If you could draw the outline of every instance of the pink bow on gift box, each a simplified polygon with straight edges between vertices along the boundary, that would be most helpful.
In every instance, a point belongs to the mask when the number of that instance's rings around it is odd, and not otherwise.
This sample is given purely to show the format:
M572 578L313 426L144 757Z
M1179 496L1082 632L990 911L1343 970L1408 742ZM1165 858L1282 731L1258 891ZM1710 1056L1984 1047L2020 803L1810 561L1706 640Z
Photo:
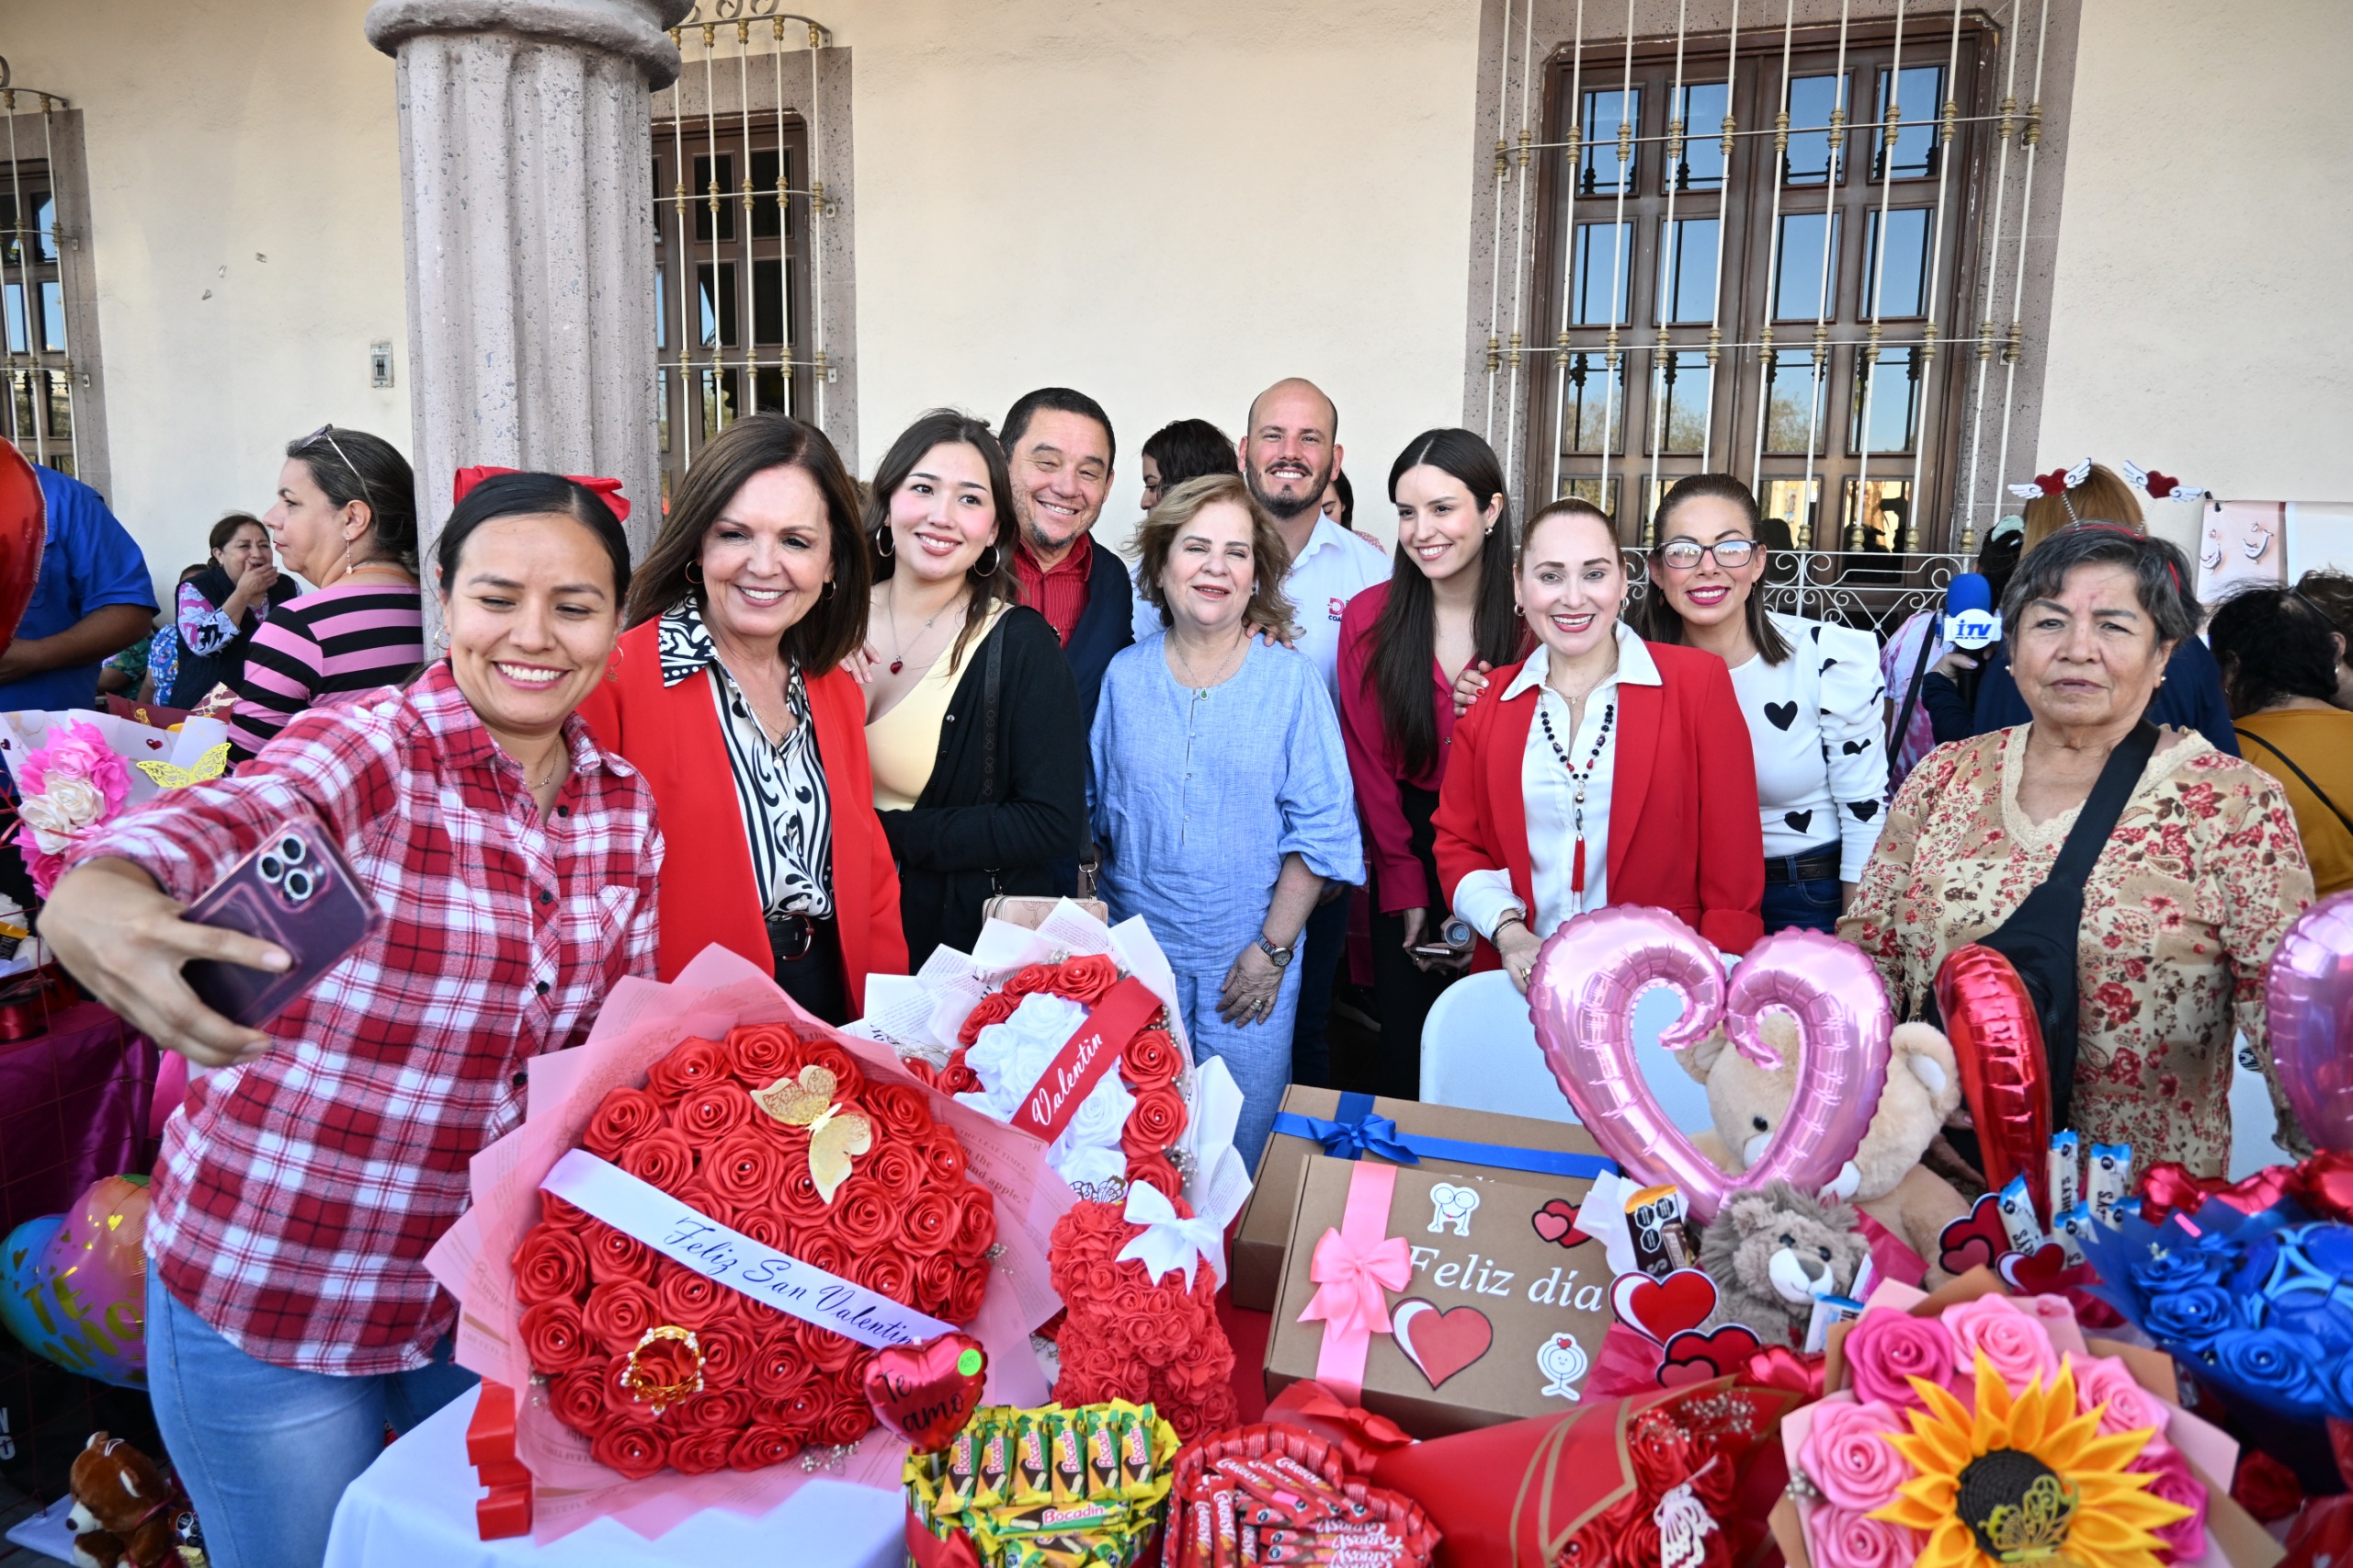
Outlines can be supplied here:
M1385 1235L1396 1167L1365 1161L1353 1169L1341 1226L1326 1230L1315 1245L1308 1276L1320 1287L1298 1317L1300 1323L1321 1320L1326 1324L1315 1372L1316 1380L1352 1402L1359 1394L1371 1335L1392 1332L1384 1291L1405 1290L1411 1277L1411 1255L1404 1238Z

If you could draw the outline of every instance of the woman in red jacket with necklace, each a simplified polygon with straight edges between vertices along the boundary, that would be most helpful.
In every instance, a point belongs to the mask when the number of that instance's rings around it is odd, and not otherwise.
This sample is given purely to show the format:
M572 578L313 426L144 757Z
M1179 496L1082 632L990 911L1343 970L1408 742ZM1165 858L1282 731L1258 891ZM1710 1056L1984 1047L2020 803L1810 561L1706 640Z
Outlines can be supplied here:
M1740 955L1762 936L1763 855L1752 746L1723 662L1687 648L1645 642L1617 619L1628 586L1620 548L1608 517L1586 502L1556 500L1529 519L1515 574L1516 597L1539 645L1522 665L1498 669L1457 727L1435 823L1438 878L1455 913L1485 937L1523 992L1541 941L1573 915L1613 903L1665 907L1725 952Z
M851 483L829 440L813 426L780 415L754 415L731 424L697 458L634 581L613 671L580 708L598 743L624 756L645 777L676 853L663 868L658 975L667 981L714 941L761 965L809 1012L837 1025L862 1014L867 974L906 972L898 878L873 802L862 691L840 665L865 639L871 571Z

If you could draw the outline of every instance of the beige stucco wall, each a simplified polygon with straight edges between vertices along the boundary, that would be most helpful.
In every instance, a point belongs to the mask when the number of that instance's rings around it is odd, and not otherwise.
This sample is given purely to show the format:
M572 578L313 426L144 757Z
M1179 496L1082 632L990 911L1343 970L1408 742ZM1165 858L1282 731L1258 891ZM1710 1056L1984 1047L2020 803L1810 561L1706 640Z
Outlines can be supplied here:
M912 415L946 401L998 420L1019 392L1046 382L1075 385L1106 403L1121 441L1118 484L1099 533L1124 544L1136 516L1137 446L1166 420L1198 415L1237 435L1252 394L1287 373L1311 376L1335 396L1361 522L1394 532L1383 498L1388 464L1413 433L1461 418L1459 364L1471 192L1462 176L1474 97L1475 8L1435 0L1363 0L1347 6L1213 0L1190 5L968 6L939 0L870 0L827 8L824 18L854 53L861 458L870 467Z
M202 554L204 531L223 510L268 506L286 442L330 420L379 433L406 449L409 420L392 63L360 37L365 0L11 0L0 13L0 44L17 83L65 94L85 115L114 507L142 544L161 584ZM369 344L388 338L395 347L396 387L369 389Z
M2353 143L2353 103L2342 87L2353 72L2353 18L2341 0L2270 0L2218 9L2208 0L2084 0L2073 127L2037 468L2043 471L2092 456L2113 466L2128 458L2234 498L2353 500L2352 291L2347 287L2353 215L2344 150ZM2194 507L2154 506L2151 522L2188 547Z

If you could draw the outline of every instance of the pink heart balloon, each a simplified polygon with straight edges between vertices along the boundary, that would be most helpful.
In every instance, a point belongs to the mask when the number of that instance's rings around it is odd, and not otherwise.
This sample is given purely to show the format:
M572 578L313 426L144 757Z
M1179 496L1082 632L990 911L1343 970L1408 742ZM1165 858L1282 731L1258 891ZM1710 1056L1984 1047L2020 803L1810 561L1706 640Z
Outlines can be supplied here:
M2266 994L2270 1044L2281 1089L2305 1133L2323 1150L2353 1151L2353 891L2324 898L2306 911L2279 940L2266 974Z
M1537 1039L1578 1119L1629 1176L1645 1185L1676 1184L1700 1221L1711 1220L1730 1196L1781 1178L1810 1193L1829 1186L1860 1145L1884 1087L1894 1019L1876 969L1859 949L1822 933L1791 929L1768 937L1739 964L1727 989L1714 948L1675 916L1663 909L1626 905L1592 912L1569 921L1542 946L1528 990ZM1757 1030L1760 1016L1778 1007L1794 1016L1800 1040L1798 1078L1790 1105L1762 1157L1738 1176L1718 1170L1664 1114L1635 1060L1631 1019L1636 1000L1653 985L1665 985L1682 999L1683 1015L1660 1036L1667 1050L1684 1049L1722 1024L1734 1047L1764 1067L1778 1066L1779 1059Z

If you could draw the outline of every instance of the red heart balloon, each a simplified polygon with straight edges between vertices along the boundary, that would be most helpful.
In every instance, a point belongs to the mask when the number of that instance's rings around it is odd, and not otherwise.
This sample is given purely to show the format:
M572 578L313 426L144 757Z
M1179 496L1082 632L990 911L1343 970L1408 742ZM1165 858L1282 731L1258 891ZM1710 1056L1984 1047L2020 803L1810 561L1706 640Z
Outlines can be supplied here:
M1987 1187L1997 1193L2015 1176L2022 1176L2045 1228L2052 1224L2047 1162L2052 1113L2045 1050L2033 1001L2009 959L1992 949L1973 942L1954 950L1940 964L1932 983L1961 1077L1964 1095L1981 1145Z
M2297 1166L2290 1186L2300 1199L2315 1217L2353 1224L2353 1153L2326 1151Z
M977 1338L956 1331L918 1344L881 1348L870 1358L864 1374L863 1387L877 1420L906 1439L915 1453L930 1453L944 1449L971 1419L982 1401L987 1354Z
M2262 1213L2277 1206L2293 1187L2297 1174L2291 1166L2270 1166L2236 1183L2194 1175L2177 1162L2163 1162L2152 1166L2143 1176L2141 1186L2144 1219L2154 1224L2162 1223L2168 1214L2179 1210L2194 1217L2209 1199L2219 1200L2245 1214Z
M17 448L0 440L0 653L6 652L32 594L45 545L45 504L34 469Z

